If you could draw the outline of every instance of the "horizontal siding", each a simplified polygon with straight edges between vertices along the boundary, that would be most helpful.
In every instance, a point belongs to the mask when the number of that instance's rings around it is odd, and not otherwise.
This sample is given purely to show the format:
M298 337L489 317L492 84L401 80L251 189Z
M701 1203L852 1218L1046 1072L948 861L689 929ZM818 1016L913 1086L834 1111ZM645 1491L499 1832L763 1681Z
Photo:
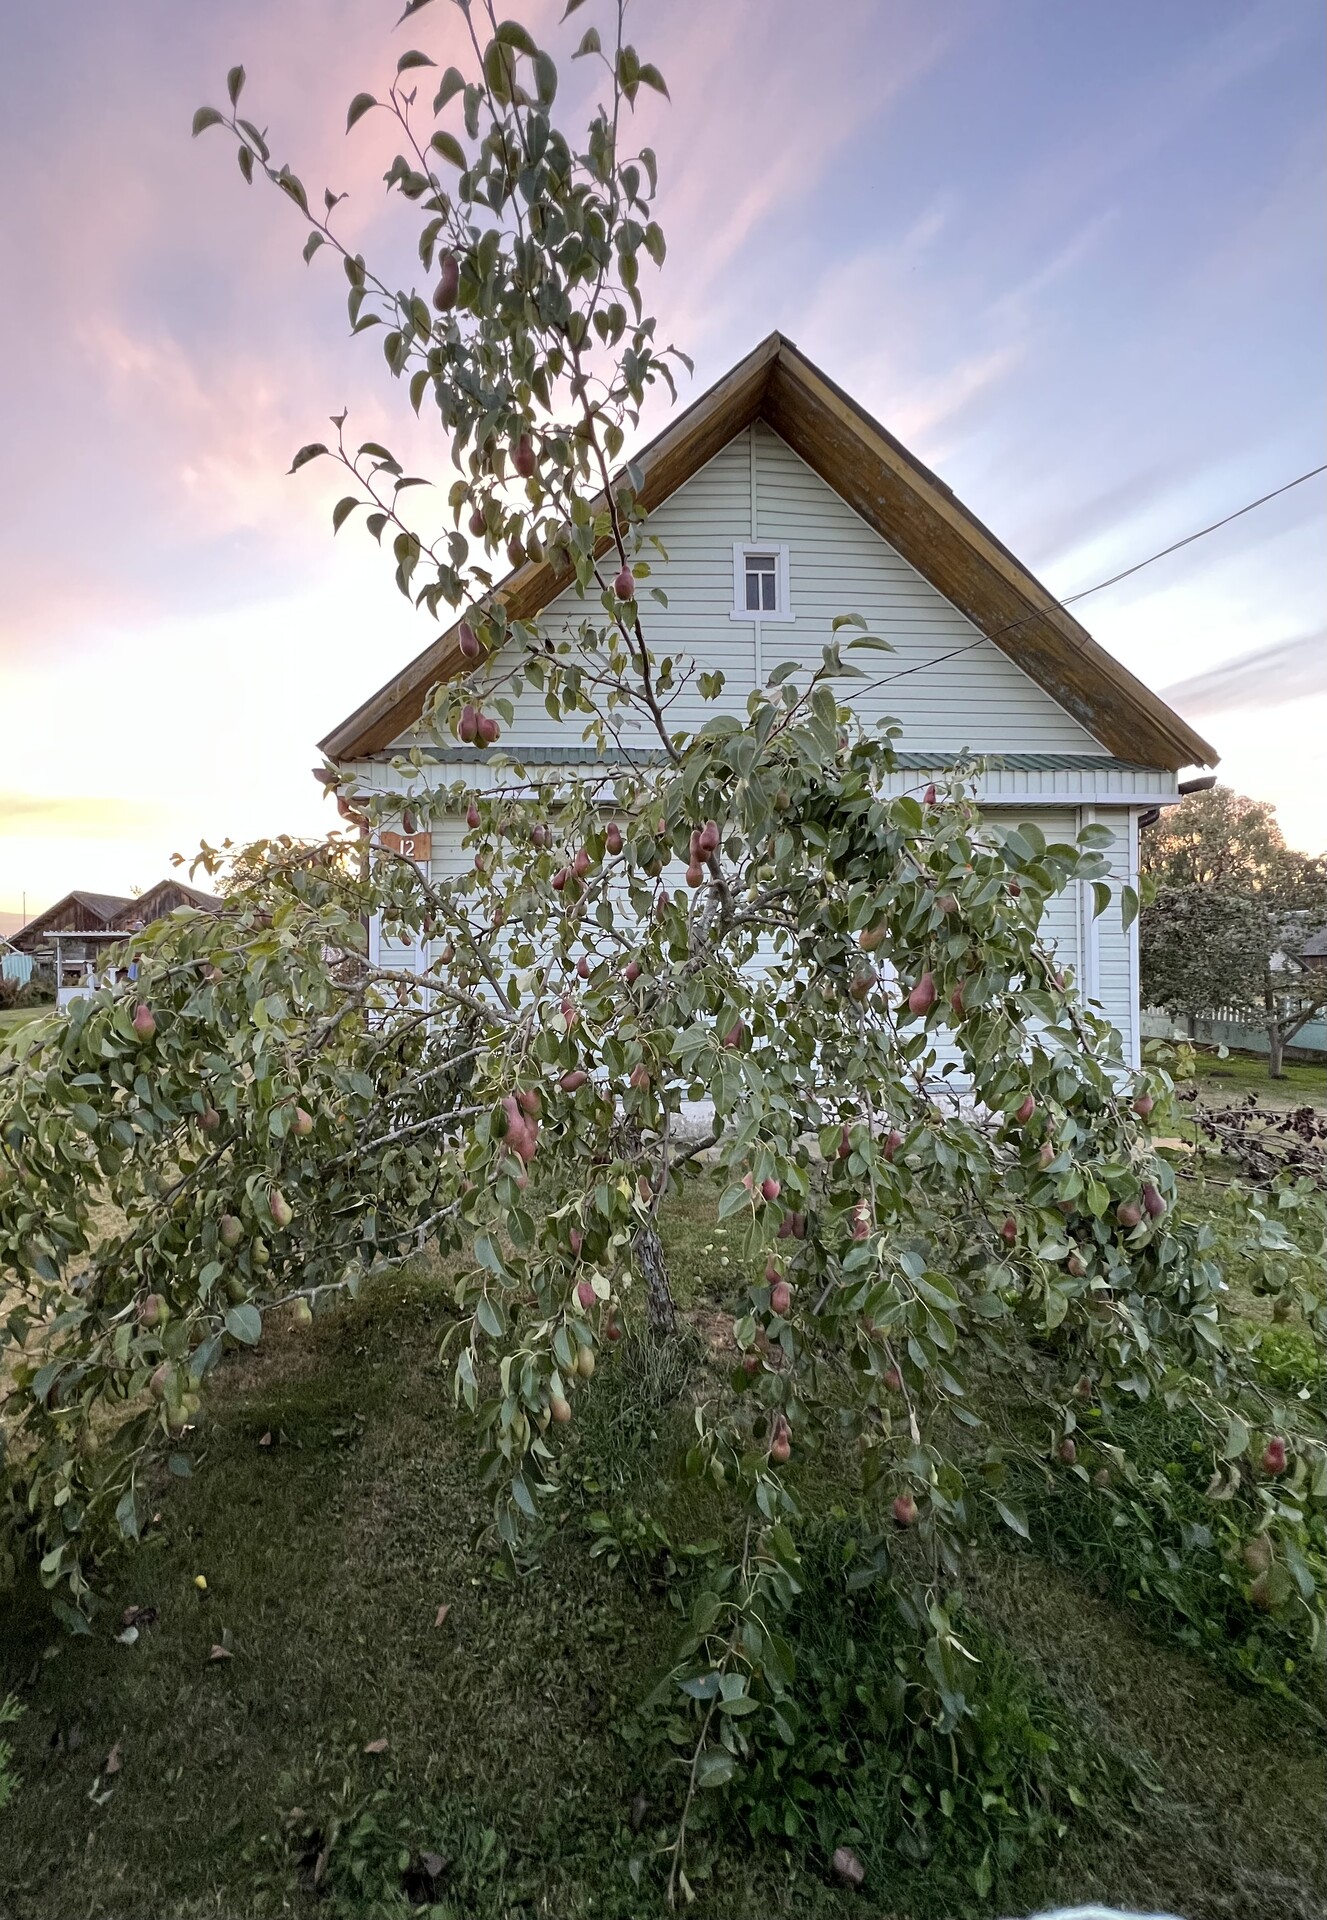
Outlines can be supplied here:
M891 655L862 652L856 658L871 680L902 675L870 691L868 682L842 682L842 695L869 723L890 716L902 723L904 748L941 752L1104 752L1098 743L873 530L766 426L758 424L732 442L651 516L650 527L667 549L668 560L655 560L650 583L668 593L668 608L643 600L652 647L658 656L673 654L726 677L720 709L740 712L757 679L788 659L807 672L817 666L837 615L856 612L897 650ZM792 623L732 621L732 543L753 540L788 544ZM577 744L583 729L551 719L538 692L528 688L519 700L510 745ZM553 602L543 620L548 632L572 633L581 620L600 611L570 591ZM698 725L716 710L690 689L670 711L677 725Z
M1130 936L1121 929L1117 896L1101 919L1093 919L1091 890L1074 885L1050 901L1041 933L1064 965L1072 970L1081 990L1120 1030L1127 1060L1134 1059L1136 965ZM472 860L462 843L466 830L462 819L455 813L434 817L429 878L439 888L471 869ZM1006 811L998 817L1006 827L1030 820L1049 840L1073 844L1083 820L1077 808ZM1096 813L1096 818L1115 832L1116 841L1106 850L1116 887L1130 877L1129 815L1119 810ZM672 890L684 885L682 865L671 863L662 880ZM384 945L383 958L388 964L415 965L415 955L405 952L390 958ZM939 1039L939 1065L957 1056ZM755 965L767 964L773 953L768 948ZM436 945L427 951L430 959L436 952Z

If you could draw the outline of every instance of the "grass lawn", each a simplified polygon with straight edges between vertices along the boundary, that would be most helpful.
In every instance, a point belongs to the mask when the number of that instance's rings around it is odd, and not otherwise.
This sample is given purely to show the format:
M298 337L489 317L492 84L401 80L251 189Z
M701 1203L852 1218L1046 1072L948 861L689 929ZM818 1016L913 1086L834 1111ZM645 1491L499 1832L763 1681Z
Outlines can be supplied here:
M32 1007L18 1007L0 1010L0 1044L20 1028L45 1014L55 1010L50 1006L36 1006Z
M272 1326L258 1351L228 1360L191 1451L192 1478L162 1476L147 1544L112 1568L110 1624L89 1639L56 1630L40 1595L25 1593L0 1614L0 1692L16 1686L27 1709L13 1733L21 1790L0 1821L0 1913L10 1919L261 1914L618 1917L664 1913L660 1852L675 1830L681 1770L642 1740L635 1708L666 1661L679 1623L659 1587L588 1557L587 1500L571 1490L538 1571L505 1581L471 1539L486 1511L470 1440L457 1429L435 1347L449 1316L443 1276L421 1265L298 1334ZM1151 1633L1136 1609L1115 1606L1084 1568L993 1544L979 1556L966 1587L971 1619L1050 1724L1100 1758L1099 1793L1053 1845L1013 1866L983 1899L939 1860L919 1868L859 1835L869 1881L861 1896L831 1886L818 1840L752 1839L733 1817L703 1809L691 1858L699 1915L745 1920L781 1915L923 1920L1030 1911L1055 1899L1170 1908L1192 1920L1309 1920L1327 1910L1321 1840L1327 1783L1321 1744L1302 1718L1270 1697L1227 1685L1211 1664ZM596 1502L616 1476L637 1506L651 1500L651 1471L686 1442L686 1394L650 1403L643 1348L628 1340L577 1406L577 1465ZM703 1371L728 1285L722 1235L703 1189L691 1189L667 1225L675 1282L699 1329L690 1364ZM635 1364L642 1392L614 1397L612 1367ZM112 1637L128 1606L144 1609L134 1645Z
M1238 1099L1250 1092L1256 1092L1260 1099L1279 1105L1327 1105L1327 1059L1313 1062L1287 1061L1284 1067L1284 1078L1271 1080L1266 1056L1248 1052L1230 1051L1224 1059L1211 1049L1197 1049L1195 1053L1195 1081L1204 1104L1213 1105Z

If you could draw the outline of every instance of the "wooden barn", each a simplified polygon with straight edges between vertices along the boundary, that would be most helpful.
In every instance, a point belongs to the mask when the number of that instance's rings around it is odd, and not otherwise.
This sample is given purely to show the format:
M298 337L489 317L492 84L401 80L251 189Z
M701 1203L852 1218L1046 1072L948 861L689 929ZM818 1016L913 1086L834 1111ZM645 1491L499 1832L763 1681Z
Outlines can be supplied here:
M52 975L59 1005L100 984L107 955L126 937L184 905L215 912L221 904L217 898L174 879L164 879L139 896L121 896L74 890L29 922L11 940L12 948L31 957L36 969Z

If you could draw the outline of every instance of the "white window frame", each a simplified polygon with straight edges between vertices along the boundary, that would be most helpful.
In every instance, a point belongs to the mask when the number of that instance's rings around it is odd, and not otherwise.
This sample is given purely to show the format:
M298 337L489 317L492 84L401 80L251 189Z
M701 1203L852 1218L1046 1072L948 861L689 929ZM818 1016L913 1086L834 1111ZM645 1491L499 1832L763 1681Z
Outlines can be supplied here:
M791 609L789 585L789 544L785 542L749 540L733 543L733 602L730 619L752 623L792 623L795 617ZM774 610L752 610L745 606L747 556L755 554L775 556L776 606Z

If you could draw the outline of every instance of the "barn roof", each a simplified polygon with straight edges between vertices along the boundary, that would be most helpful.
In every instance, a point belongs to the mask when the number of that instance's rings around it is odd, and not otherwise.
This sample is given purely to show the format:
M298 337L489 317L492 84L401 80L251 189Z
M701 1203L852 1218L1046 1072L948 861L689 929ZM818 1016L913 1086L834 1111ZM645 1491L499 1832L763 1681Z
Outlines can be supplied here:
M644 477L640 497L648 510L656 509L752 422L763 421L881 536L1114 755L1136 764L1172 769L1217 763L1215 750L1099 644L933 473L777 331L681 413L635 459ZM459 620L319 743L329 758L344 760L383 751L418 719L432 686L460 671ZM512 619L532 619L572 582L572 574L546 560L516 569L496 590Z
M25 943L30 938L51 931L62 931L60 919L69 919L80 908L87 918L105 928L121 910L132 904L131 897L95 893L84 890L72 890L49 908L29 921L12 936L15 943ZM89 931L85 923L73 931Z

